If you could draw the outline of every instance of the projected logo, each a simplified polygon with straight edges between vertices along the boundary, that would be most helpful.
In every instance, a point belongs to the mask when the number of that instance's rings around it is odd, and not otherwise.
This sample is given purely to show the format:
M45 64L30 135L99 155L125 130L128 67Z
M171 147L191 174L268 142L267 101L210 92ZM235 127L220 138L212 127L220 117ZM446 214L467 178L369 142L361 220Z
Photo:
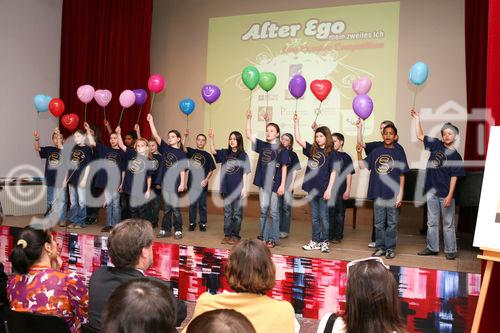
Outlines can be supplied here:
M240 167L241 161L235 158L236 157L229 156L225 164L226 168L225 170L226 174L233 174L237 173L240 169Z
M375 162L375 169L378 174L389 174L394 168L394 161L391 155L383 154L383 155L379 156Z
M178 160L176 156L175 155L171 153L167 153L165 156L165 166L168 168L174 167Z
M264 165L266 165L276 160L277 158L277 151L269 148L265 148L261 154L261 160Z
M150 162L152 163L152 167L153 171L156 171L159 167L159 161L156 159L154 159Z
M133 158L129 163L129 171L134 174L137 174L142 173L145 171L146 167L145 161L143 159L137 158Z

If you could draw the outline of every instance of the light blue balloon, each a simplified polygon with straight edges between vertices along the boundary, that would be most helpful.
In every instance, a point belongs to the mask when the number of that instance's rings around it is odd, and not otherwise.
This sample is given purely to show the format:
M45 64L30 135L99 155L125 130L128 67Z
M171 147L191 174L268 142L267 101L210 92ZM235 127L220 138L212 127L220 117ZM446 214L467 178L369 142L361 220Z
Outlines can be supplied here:
M428 65L424 63L419 61L412 66L409 72L409 80L415 85L421 85L426 82L429 72Z
M188 99L184 99L179 102L179 107L182 113L183 113L188 116L194 111L195 107L195 101L189 98Z
M35 94L34 100L35 110L36 108L37 112L47 112L49 109L49 104L51 99L52 98L43 94L37 94L36 96Z

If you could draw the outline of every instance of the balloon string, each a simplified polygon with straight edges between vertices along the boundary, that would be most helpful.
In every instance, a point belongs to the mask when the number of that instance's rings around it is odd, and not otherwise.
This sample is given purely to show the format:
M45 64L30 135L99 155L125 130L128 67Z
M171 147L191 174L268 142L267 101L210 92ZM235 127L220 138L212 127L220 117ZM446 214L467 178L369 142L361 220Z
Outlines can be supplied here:
M418 89L416 86L414 91L413 98L413 108L415 108L416 102L417 89Z
M37 110L36 122L35 126L35 130L38 130L39 120L39 113Z
M186 117L186 130L189 130L189 118L187 114Z
M268 104L269 94L267 90L266 95L266 107L265 112L267 119L268 117Z
M121 124L122 116L124 111L124 107L122 107L122 108L119 119L118 126L122 125Z
M139 114L137 119L136 124L139 124L139 122L142 110L142 105L140 105L140 107Z
M86 119L87 113L87 103L85 103L84 112L84 121L87 122L87 117Z
M149 113L152 114L153 107L155 95L154 91L152 94L152 95L150 108Z
M105 107L103 107L103 114L104 120L106 120L106 116Z
M296 113L297 115L298 103L298 98L296 98L295 115Z
M209 121L209 128L212 128L212 124L211 109L211 104L208 105Z
M318 117L321 112L321 108L322 102L321 100L318 108L318 109L316 113L316 116L314 122L315 124Z
M251 106L252 94L252 90L250 90L249 103L249 110L251 110Z

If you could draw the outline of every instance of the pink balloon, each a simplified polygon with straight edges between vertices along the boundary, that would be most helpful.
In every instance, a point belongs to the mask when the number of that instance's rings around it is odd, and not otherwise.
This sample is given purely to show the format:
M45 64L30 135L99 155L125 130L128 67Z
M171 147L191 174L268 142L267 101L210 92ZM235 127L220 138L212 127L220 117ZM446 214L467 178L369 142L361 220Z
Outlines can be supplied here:
M125 90L120 94L119 99L120 104L123 108L127 108L131 106L135 103L135 94L130 90Z
M77 90L77 95L81 102L85 103L86 104L90 102L94 97L95 92L94 88L90 85L81 85Z
M148 81L148 86L149 90L155 93L159 93L160 92L164 89L165 85L165 81L162 75L158 74L154 74L152 75L151 75Z
M364 95L368 93L371 88L372 84L371 80L368 77L364 76L365 77L360 77L354 81L353 81L352 85L352 89L356 92L357 95Z
M110 102L112 98L112 93L108 90L96 90L94 96L94 98L98 105L99 105L102 107L106 107Z

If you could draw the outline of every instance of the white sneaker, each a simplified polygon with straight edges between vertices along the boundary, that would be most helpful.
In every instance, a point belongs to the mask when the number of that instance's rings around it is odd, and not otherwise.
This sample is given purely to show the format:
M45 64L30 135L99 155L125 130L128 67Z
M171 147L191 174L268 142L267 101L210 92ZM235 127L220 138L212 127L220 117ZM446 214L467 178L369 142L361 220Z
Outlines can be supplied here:
M376 246L376 242L370 242L368 245L369 248L375 248Z
M280 232L280 239L288 238L289 234L285 232Z
M321 243L320 244L320 249L322 253L329 253L330 251L329 247L329 243L326 241Z
M307 245L304 245L302 246L303 250L309 251L314 250L319 250L321 248L319 243L316 242L311 240Z

